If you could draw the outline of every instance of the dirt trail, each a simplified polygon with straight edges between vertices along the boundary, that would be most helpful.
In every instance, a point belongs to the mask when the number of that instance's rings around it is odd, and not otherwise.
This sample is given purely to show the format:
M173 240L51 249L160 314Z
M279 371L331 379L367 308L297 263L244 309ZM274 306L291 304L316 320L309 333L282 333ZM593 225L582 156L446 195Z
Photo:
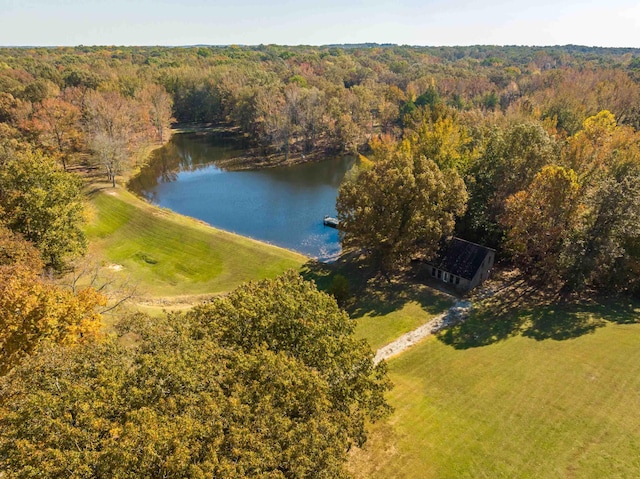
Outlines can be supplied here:
M138 297L132 304L148 307L166 307L172 309L184 309L192 307L222 295L221 293L206 293L204 294L180 295L161 297L163 296L153 297Z
M377 350L374 360L375 365L381 361L397 355L403 352L421 340L431 335L464 319L473 305L469 300L459 300L450 308L445 312L435 317L430 321L415 329L401 336L394 341Z

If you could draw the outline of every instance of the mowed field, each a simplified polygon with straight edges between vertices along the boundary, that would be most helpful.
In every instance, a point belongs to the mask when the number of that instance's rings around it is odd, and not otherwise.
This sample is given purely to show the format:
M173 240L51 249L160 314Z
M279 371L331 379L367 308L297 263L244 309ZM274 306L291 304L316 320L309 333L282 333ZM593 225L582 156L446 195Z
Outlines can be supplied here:
M492 319L485 313L472 317L468 323L438 338L433 336L389 362L390 375L395 387L388 396L396 411L386 420L374 425L364 450L355 450L351 457L350 468L357 478L640 478L640 323L640 308L635 304L580 307L543 307ZM505 322L508 326L492 327L494 322ZM487 335L488 331L505 333Z
M125 190L120 188L101 190L90 194L91 216L86 232L90 243L90 252L107 263L122 276L127 276L137 285L144 295L156 297L164 296L193 295L226 292L246 281L273 277L290 268L298 269L308 260L305 256L280 248L216 229L195 220L146 203Z

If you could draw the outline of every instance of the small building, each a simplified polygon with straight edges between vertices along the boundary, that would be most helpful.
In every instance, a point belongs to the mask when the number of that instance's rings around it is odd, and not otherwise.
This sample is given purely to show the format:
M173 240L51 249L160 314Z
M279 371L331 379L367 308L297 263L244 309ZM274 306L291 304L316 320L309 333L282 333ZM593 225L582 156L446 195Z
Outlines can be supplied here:
M489 277L495 260L495 250L455 237L445 243L433 260L427 262L429 276L452 286L457 290L463 292L469 291L479 285Z

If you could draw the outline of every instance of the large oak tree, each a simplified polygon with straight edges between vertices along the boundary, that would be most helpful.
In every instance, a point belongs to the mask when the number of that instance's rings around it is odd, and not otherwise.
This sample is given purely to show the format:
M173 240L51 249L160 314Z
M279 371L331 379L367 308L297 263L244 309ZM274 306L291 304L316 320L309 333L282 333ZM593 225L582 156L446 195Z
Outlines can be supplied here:
M366 342L353 338L355 324L332 299L292 272L276 279L244 285L231 294L187 313L154 318L138 315L119 326L121 337L73 347L44 349L0 381L0 469L13 476L121 478L156 477L179 478L347 478L344 468L349 448L365 442L365 421L377 419L389 410L382 394L389 388L384 362L374 367L372 352Z
M343 246L362 250L372 257L383 273L387 273L396 266L406 262L413 256L431 257L436 251L440 240L453 232L456 217L464 213L467 195L463 181L454 170L441 171L435 163L421 155L412 155L402 148L390 157L374 163L373 167L360 173L354 180L348 181L341 186L337 201L337 208Z
M83 253L86 248L86 239L82 229L84 218L84 202L81 191L82 183L80 178L64 171L50 158L30 151L16 152L9 150L0 161L0 208L3 213L2 220L12 230L20 233L40 250L46 265L61 270L68 260Z

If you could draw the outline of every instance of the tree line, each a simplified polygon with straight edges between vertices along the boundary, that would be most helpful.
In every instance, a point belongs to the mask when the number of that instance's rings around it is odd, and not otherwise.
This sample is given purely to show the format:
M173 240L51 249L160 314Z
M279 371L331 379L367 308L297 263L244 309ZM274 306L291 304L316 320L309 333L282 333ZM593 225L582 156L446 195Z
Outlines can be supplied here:
M569 137L577 132L586 118L606 109L614 114L618 124L640 126L638 74L640 70L639 51L634 49L603 49L571 46L542 48L478 46L433 48L400 46L302 47L262 45L253 47L236 46L185 48L142 47L81 47L21 49L0 49L0 116L5 136L28 138L63 162L93 159L111 178L126 166L127 159L143 142L164 139L173 118L182 123L225 123L236 127L259 147L262 154L296 158L316 152L367 152L369 141L381 133L401 138L419 122L425 107L446 106L461 112L495 119L522 116L556 125L558 132Z

